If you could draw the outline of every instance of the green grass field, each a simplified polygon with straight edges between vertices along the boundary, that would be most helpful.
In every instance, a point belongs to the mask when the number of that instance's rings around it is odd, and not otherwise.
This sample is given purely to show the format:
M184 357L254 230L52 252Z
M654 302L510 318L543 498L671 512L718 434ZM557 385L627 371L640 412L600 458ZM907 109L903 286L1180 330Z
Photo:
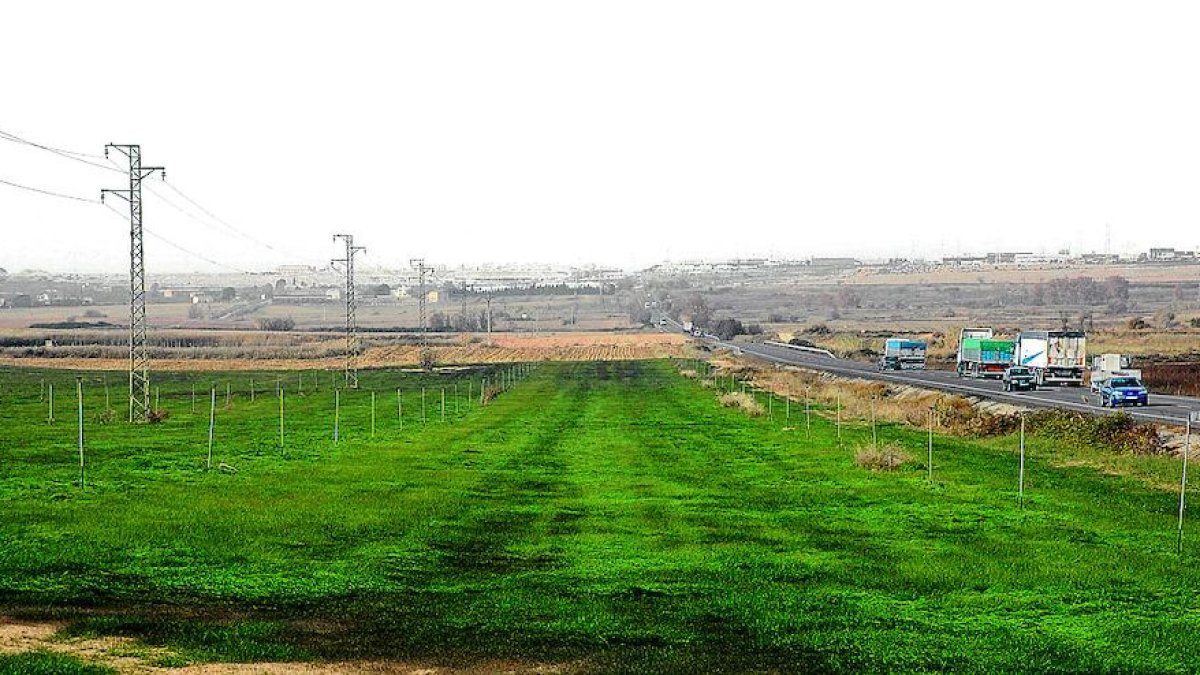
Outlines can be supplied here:
M926 481L923 432L883 426L882 440L906 447L914 459L896 472L874 473L854 465L854 450L870 442L870 428L850 426L839 449L832 422L816 416L810 440L794 407L791 427L778 406L773 419L748 417L663 362L545 364L482 408L478 403L480 371L437 377L382 371L364 372L362 390L342 393L339 444L332 443L333 401L328 379L302 397L288 374L286 447L280 450L274 376L259 375L266 390L252 404L244 393L249 374L169 374L159 385L169 420L150 426L95 423L105 397L96 376L87 376L86 486L78 485L73 373L0 372L0 615L67 619L67 635L118 634L172 649L182 662L336 659L395 659L433 665L466 666L496 658L598 671L978 671L1185 672L1200 649L1200 573L1194 553L1175 553L1176 493L1151 488L1143 478L1062 465L1063 449L1031 443L1025 508L1017 509L1015 445L1010 438L979 442L936 438L935 482ZM208 389L219 387L214 460L237 471L206 470ZM1169 459L1123 460L1148 475L1171 475ZM42 379L56 383L57 422L47 424ZM370 434L370 392L378 391L377 434ZM420 423L420 387L427 389L427 423ZM403 388L404 425L397 420L396 388ZM440 418L440 390L448 388L447 420ZM231 408L223 405L226 380L235 393ZM124 391L113 381L113 400L123 402ZM191 384L201 400L191 413Z

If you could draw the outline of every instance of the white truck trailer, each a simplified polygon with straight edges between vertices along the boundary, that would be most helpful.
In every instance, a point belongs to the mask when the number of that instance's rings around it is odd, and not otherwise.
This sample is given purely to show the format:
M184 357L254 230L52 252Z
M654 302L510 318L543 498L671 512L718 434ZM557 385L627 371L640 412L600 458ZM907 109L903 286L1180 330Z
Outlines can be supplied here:
M1049 384L1061 384L1071 386L1083 386L1086 357L1086 334L1079 331L1022 331L1016 338L1013 358L1014 364L1028 367L1034 371L1036 384L1040 387Z
M1105 382L1113 377L1126 377L1141 380L1141 370L1132 368L1133 362L1132 356L1119 354L1104 354L1093 357L1090 375L1090 384L1092 392L1099 392Z

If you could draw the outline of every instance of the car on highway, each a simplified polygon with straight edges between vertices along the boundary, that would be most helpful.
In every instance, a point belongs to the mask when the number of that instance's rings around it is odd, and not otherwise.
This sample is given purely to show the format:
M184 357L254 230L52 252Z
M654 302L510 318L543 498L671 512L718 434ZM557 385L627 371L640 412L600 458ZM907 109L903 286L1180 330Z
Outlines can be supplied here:
M1098 402L1101 407L1142 406L1148 406L1148 391L1138 379L1133 377L1111 377L1103 382L1098 393Z
M1030 391L1036 390L1036 376L1033 370L1024 366L1011 366L1004 371L1002 377L1003 387L1005 391L1027 390Z

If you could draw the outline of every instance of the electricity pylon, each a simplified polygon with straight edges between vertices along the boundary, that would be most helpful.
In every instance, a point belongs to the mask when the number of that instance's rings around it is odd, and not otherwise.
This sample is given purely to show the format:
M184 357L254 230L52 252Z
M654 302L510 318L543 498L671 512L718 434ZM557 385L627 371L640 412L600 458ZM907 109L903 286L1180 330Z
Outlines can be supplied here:
M126 200L130 207L130 315L129 338L129 421L149 421L151 409L150 402L149 360L147 340L142 190L141 185L143 180L159 170L165 179L165 169L161 167L144 167L141 163L140 146L135 144L109 144L104 147L106 159L110 148L117 150L128 158L129 190L105 189L101 191L101 201L108 194L113 194Z
M331 260L332 264L342 263L345 267L345 292L346 308L345 329L346 333L345 376L345 381L347 388L358 389L358 376L357 359L360 349L357 329L356 314L357 305L355 289L354 266L354 256L359 252L366 252L366 247L353 245L353 235L347 234L336 234L332 236L335 242L340 238L344 240L346 249L345 258Z
M427 328L427 293L425 281L425 276L427 270L424 259L410 259L410 265L418 270L418 294L420 337L420 351L419 360L422 368L429 368L432 364L432 355L428 347Z

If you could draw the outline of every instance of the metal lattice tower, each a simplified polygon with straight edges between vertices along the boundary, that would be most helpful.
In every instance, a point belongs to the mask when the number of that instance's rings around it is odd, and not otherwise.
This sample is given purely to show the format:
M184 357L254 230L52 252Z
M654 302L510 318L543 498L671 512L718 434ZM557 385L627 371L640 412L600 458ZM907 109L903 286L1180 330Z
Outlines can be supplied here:
M142 181L158 170L165 177L165 169L161 167L144 167L141 163L140 146L135 144L109 144L104 147L106 158L111 147L128 157L129 190L106 189L101 191L101 201L108 194L114 194L126 200L130 207L130 310L129 343L129 421L148 421L151 412L149 362L147 340L143 222Z
M428 345L427 326L427 292L425 278L427 270L424 259L410 259L410 265L418 270L418 293L420 340L421 346L419 360L422 368L427 368L432 364L432 360Z
M331 260L333 264L343 263L345 270L345 298L346 304L345 327L346 336L345 363L345 381L347 388L358 389L358 373L357 360L361 347L358 336L356 316L357 303L355 289L354 266L354 256L359 252L366 252L366 247L353 245L353 235L347 234L336 234L332 236L335 242L340 238L344 240L346 249L345 258Z

